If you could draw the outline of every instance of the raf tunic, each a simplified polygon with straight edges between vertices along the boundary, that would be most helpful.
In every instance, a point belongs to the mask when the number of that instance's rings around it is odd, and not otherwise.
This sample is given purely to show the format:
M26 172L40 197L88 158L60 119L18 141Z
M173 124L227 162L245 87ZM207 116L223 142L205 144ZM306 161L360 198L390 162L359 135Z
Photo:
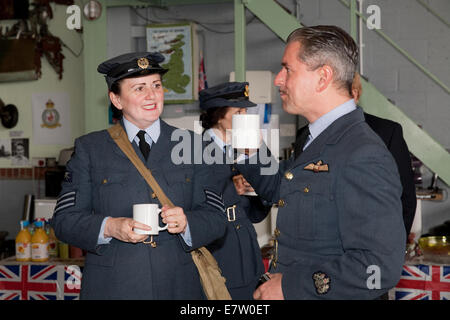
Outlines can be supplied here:
M212 179L208 166L189 164L174 164L171 158L171 151L179 141L171 141L172 132L177 129L161 121L161 131L158 141L153 143L146 162L135 143L132 144L140 158L150 170L163 190L176 206L182 207L187 218L192 239L192 247L187 246L180 234L173 234L163 231L153 238L157 244L156 248L144 243L126 243L113 238L109 244L97 244L102 221L106 217L133 217L133 204L144 203L160 203L147 183L124 153L119 148L106 130L90 133L75 140L75 151L67 166L67 170L61 193L51 223L58 239L87 251L82 281L81 299L205 299L198 274L189 251L208 244L224 235L226 227L223 217L223 212L208 204L203 189L204 182ZM186 134L192 137L192 133Z
M275 250L270 269L270 273L282 273L282 289L285 299L376 299L398 283L403 264L406 239L402 218L401 186L397 167L391 155L381 140L367 125L360 107L337 119L322 132L296 159L292 158L283 163L276 175L260 175L261 165L249 165L241 164L237 166L259 195L269 202L278 204Z

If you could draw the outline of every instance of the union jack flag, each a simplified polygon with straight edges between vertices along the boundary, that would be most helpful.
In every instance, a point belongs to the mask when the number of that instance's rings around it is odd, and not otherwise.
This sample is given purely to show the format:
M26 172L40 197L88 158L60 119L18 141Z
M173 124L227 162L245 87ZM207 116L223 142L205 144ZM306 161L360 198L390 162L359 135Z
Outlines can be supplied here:
M75 271L72 266L54 265L26 264L13 264L11 265L0 265L0 300L47 300L78 299L80 291L81 277L81 270L76 266Z
M428 265L418 264L420 265L404 265L403 268L400 280L393 290L394 300L450 300L450 266Z

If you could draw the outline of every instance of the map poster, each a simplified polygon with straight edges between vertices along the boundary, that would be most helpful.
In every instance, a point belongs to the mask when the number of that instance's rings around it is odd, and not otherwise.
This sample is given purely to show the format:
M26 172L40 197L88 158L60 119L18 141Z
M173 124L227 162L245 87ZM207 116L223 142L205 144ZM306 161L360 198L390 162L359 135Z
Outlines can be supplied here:
M159 52L165 57L165 61L161 65L169 70L163 77L163 83L165 94L165 103L190 103L197 99L198 78L195 74L199 73L195 67L194 39L195 32L193 23L184 23L182 24L153 24L147 26L147 50L150 52Z

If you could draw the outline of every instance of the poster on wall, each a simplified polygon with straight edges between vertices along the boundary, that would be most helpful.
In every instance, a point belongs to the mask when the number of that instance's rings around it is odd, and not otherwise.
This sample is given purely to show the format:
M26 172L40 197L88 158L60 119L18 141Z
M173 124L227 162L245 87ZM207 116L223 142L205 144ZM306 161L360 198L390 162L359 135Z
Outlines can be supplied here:
M32 93L33 129L33 143L47 145L52 144L69 145L73 144L71 135L70 114L70 101L68 93L63 93L60 92L56 93Z
M165 94L165 103L190 103L197 99L198 83L198 68L195 67L198 63L195 52L195 25L192 23L185 23L181 24L156 24L148 25L146 33L147 41L147 50L150 52L160 52L165 58L161 66L170 70L163 76L163 83Z

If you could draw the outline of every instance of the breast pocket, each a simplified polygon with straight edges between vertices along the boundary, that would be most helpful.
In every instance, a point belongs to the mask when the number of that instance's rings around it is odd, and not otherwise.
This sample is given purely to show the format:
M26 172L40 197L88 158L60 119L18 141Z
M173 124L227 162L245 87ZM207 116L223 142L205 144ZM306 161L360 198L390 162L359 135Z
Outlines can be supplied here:
M167 193L171 195L169 197L175 205L181 206L184 208L190 208L192 199L194 173L193 168L187 167L183 167L179 168L172 168L169 170L164 170L164 178L167 184L168 188Z
M100 174L95 177L96 181L95 182L98 186L98 194L101 211L101 214L115 217L132 216L132 206L135 195L132 190L138 191L138 187L132 187L129 183L129 175L125 173L120 174L116 173L114 174Z
M285 230L294 237L305 239L326 239L334 237L337 231L337 227L336 209L334 205L334 196L332 192L331 177L323 173L301 172L296 181L292 183L288 182L283 182L284 196L282 191L281 205L279 209L280 223L285 224Z

